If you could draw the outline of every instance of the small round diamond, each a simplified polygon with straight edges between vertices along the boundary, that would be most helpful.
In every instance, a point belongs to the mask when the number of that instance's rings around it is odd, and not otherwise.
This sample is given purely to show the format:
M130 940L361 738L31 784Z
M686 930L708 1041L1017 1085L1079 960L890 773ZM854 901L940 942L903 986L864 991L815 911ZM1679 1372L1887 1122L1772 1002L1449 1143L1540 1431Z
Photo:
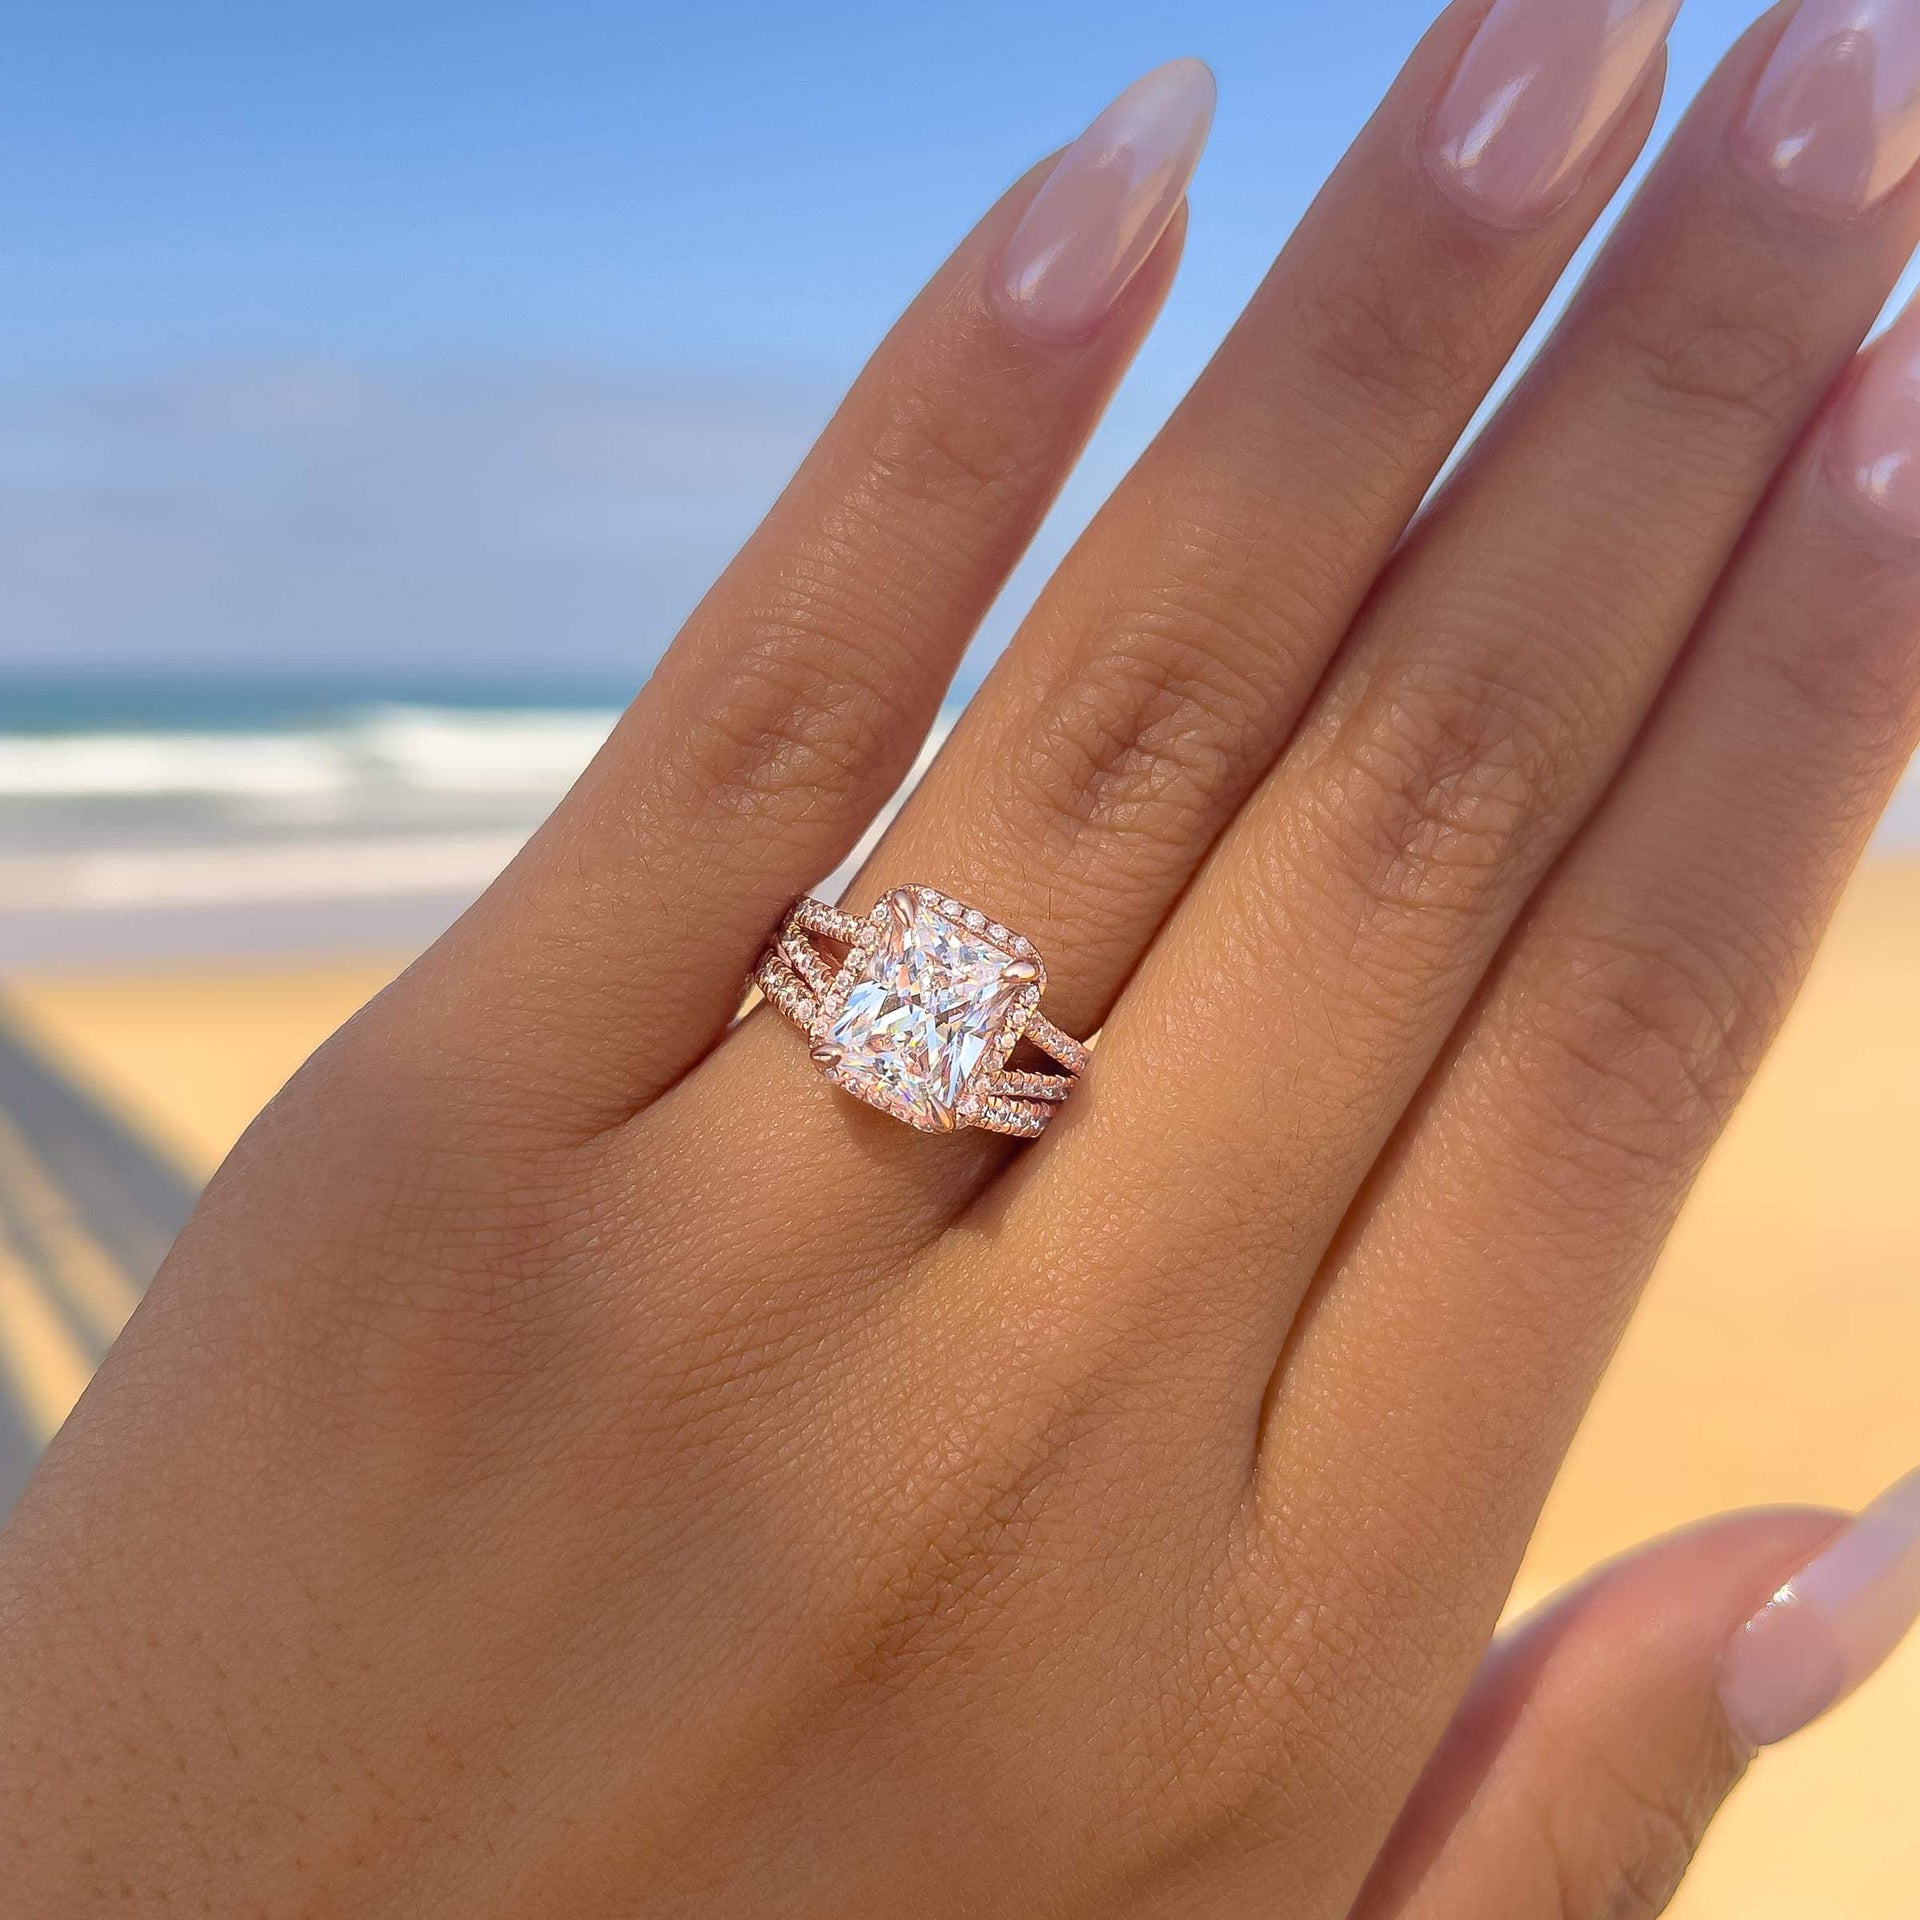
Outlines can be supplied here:
M939 904L941 908L947 915L958 918L965 913L960 903L950 898L942 898Z
M1008 930L998 923L993 923L988 926L987 931L990 937L997 942L1004 942L1008 937Z
M967 926L974 931L983 931L987 924L984 914L978 910L971 910L966 913L965 918Z

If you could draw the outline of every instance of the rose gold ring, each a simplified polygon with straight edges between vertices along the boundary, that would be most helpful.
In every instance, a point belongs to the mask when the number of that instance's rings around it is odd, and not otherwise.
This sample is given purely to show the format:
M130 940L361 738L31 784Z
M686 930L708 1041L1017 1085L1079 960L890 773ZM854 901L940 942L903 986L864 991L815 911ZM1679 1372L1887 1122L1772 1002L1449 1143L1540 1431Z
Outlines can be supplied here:
M829 1080L866 1103L925 1132L950 1132L972 1127L1029 1139L1042 1133L1089 1060L1088 1047L1052 1025L1037 1009L1047 980L1044 965L1028 940L937 889L913 886L893 889L863 918L805 896L794 905L754 975L754 984L810 1041L811 1058ZM1014 1070L1007 1062L1022 1039L1059 1064L1061 1073ZM836 963L822 955L817 940L834 941L848 950Z

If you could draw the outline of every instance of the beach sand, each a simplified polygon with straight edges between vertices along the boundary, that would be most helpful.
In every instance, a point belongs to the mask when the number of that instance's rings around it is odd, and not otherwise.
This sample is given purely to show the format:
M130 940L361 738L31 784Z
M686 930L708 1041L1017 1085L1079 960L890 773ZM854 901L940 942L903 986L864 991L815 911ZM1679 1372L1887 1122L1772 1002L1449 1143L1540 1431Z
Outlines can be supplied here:
M1718 1509L1783 1500L1856 1506L1920 1460L1920 859L1880 859L1860 875L1788 1031L1704 1176L1553 1496L1514 1595L1517 1609L1636 1541ZM253 1112L321 1039L391 975L405 956L391 954L347 962L19 978L5 984L10 1015L31 1039L195 1176L209 1171ZM1920 1908L1920 1638L1871 1687L1812 1731L1763 1759L1736 1794L1673 1912L1688 1920L1903 1920Z

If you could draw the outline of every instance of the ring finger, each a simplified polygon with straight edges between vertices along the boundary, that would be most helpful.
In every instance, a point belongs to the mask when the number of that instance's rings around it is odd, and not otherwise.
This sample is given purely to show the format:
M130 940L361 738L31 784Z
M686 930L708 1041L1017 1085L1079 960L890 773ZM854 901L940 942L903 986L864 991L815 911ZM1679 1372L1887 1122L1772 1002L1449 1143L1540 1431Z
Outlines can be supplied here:
M779 501L682 630L601 754L500 882L356 1027L376 1033L388 1067L418 1061L437 1087L449 1060L466 1109L571 1143L629 1119L706 1052L739 1005L741 978L787 901L844 858L909 767L959 657L1058 490L1169 285L1184 229L1184 190L1211 121L1213 80L1199 62L1172 61L1125 91L1055 165L1017 184L970 234L888 335ZM1077 219L1061 247L1063 191Z
M1544 34L1553 64L1492 142L1477 142L1472 125L1540 47L1520 44L1509 1L1454 7L1422 45L1195 390L1061 569L857 887L862 899L903 881L938 883L1026 935L1054 962L1045 1011L1068 1028L1096 1025L1217 833L1271 763L1406 523L1642 141L1656 101L1669 0L1579 0L1569 30ZM821 1196L821 1229L844 1241L856 1211L866 1238L883 1218L934 1225L994 1162L994 1145L937 1153L820 1084L789 1033L752 1023L686 1093L730 1113L740 1149L783 1167L782 1205L796 1188ZM1556 0L1531 0L1534 39Z

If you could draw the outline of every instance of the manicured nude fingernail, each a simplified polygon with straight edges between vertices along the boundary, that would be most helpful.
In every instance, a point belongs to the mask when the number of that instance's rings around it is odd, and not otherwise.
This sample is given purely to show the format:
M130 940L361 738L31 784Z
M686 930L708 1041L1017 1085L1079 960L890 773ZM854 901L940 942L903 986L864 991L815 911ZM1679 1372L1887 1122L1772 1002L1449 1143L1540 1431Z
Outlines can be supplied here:
M1920 5L1914 0L1804 0L1777 45L1756 87L1736 148L1749 170L1798 206L1829 217L1848 218L1871 209L1920 161Z
M1842 403L1831 441L1831 457L1839 478L1898 533L1920 540L1920 308L1904 314L1869 351L1854 383Z
M1732 1728L1754 1748L1770 1745L1796 1732L1860 1685L1884 1662L1920 1616L1920 1474L1904 1479L1856 1518L1818 1557L1791 1578L1736 1636L1721 1667L1720 1696Z
M1548 218L1576 193L1594 156L1644 81L1678 11L1680 0L1496 0L1467 48L1427 130L1427 162L1443 188L1475 215L1507 227L1528 227Z
M1091 332L1153 251L1180 205L1209 133L1215 98L1214 77L1197 59L1169 62L1147 74L1115 99L1061 157L1025 213L999 259L992 289L1005 319L1019 331L1053 342L1074 342Z

